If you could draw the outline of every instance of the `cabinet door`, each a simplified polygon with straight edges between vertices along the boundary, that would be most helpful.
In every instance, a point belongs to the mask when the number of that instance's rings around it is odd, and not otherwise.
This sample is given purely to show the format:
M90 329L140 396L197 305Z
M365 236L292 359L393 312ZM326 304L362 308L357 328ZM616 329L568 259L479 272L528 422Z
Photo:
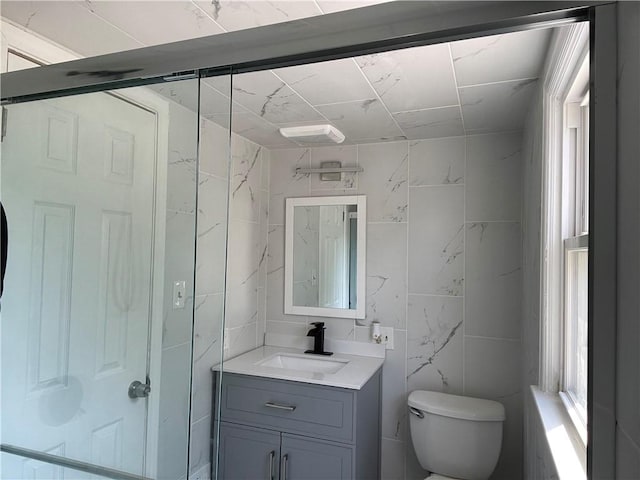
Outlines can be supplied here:
M349 480L353 478L352 472L353 466L353 450L351 446L331 443L286 434L282 434L281 455L281 480Z
M218 478L226 480L264 480L278 480L279 474L280 444L280 433L267 430L258 429L221 422L220 433L220 463Z

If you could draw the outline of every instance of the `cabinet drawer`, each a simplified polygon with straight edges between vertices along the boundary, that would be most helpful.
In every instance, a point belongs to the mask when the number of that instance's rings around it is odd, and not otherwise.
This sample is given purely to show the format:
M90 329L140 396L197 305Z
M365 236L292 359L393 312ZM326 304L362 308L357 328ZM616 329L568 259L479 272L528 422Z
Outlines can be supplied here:
M349 390L331 387L325 387L307 384L233 374L223 374L223 380L220 415L222 420L272 428L278 431L311 435L315 437L352 443L355 439L354 424L354 394Z

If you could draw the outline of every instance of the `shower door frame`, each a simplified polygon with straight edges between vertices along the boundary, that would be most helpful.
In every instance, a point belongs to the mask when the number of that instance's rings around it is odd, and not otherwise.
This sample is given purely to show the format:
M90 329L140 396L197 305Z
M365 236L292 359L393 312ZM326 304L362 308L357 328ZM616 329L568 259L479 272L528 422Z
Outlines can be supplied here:
M162 208L167 202L169 111L169 105L158 96L143 90L133 92L110 94L121 100L152 113L155 117L155 164L154 169L155 179L153 204L154 208L152 257L152 271L153 285L149 324L149 339L147 373L151 381L152 393L147 399L147 414L143 465L144 465L143 477L156 478L158 459L159 398L161 374L162 326L164 303L164 267L166 224L166 209ZM27 60L47 64L77 60L82 58L45 40L4 21L0 21L3 33L0 45L0 65L3 72L7 65L8 54L13 51L24 56Z
M35 76L17 72L3 76L2 103L11 103L60 95L153 83L182 72L204 71L207 76L256 71L335 59L541 27L559 26L578 21L589 21L591 36L590 90L595 101L591 113L590 145L589 330L589 356L587 473L589 478L613 478L615 474L615 397L617 278L617 253L616 210L617 174L616 37L616 2L584 0L580 2L399 2L395 5L389 3L301 20L174 43L171 49L151 47L42 68ZM100 79L91 74L96 72L106 73Z

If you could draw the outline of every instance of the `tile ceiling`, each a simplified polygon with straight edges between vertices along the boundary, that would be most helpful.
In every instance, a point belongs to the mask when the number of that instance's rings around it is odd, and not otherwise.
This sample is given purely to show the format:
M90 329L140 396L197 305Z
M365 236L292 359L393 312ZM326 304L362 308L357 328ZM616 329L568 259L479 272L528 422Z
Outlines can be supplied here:
M363 143L402 139L419 139L522 129L527 109L535 90L536 79L542 70L551 30L528 31L394 51L348 59L235 75L233 82L234 113L232 127L235 132L266 147L283 148L297 145L279 135L278 129L284 126L331 123L345 134L347 143ZM270 24L379 3L375 1L224 1L87 1L81 2L40 1L2 1L2 16L14 23L33 30L80 54L89 56ZM228 125L229 77L206 79L201 92L201 113L217 123ZM195 100L189 101L188 86L175 83L152 87L157 91L195 109Z

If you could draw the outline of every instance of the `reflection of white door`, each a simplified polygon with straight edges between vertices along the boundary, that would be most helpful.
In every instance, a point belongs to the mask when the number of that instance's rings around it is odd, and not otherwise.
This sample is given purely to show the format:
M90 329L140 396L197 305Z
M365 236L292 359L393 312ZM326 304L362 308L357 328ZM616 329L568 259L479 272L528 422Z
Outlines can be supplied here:
M349 308L348 270L348 223L345 205L324 205L320 207L319 236L319 306L330 308Z
M147 372L155 162L155 114L108 94L93 94L11 106L8 113L7 133L2 144L2 199L9 220L9 254L2 305L2 442L139 474L143 473L147 415L147 399L129 399L126 389L133 380L145 381ZM50 478L61 473L58 468L4 454L1 478Z

